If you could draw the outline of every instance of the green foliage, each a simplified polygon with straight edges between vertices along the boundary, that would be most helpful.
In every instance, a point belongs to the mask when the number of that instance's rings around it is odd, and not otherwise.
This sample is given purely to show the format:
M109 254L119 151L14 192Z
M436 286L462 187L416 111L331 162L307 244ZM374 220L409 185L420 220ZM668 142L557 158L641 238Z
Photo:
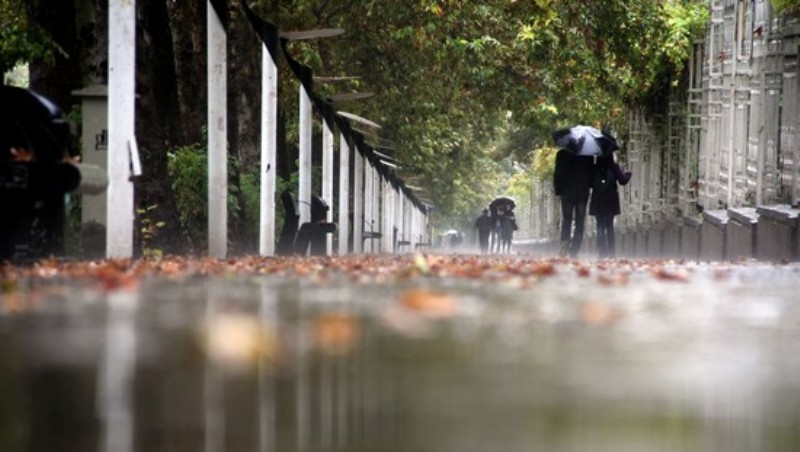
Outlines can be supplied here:
M345 28L349 32L339 39L293 45L292 49L314 68L324 67L323 72L361 75L362 79L346 88L376 91L378 102L359 103L357 113L385 125L380 134L396 143L396 158L413 171L401 174L413 185L422 185L437 208L436 216L449 223L466 216L481 200L495 193L514 172L497 163L506 156L520 161L530 151L550 144L550 131L579 121L613 129L624 123L627 104L652 103L679 77L694 40L702 34L708 19L707 2L694 0L608 0L600 2L538 0L522 2L491 0L481 2L417 1L350 2L333 0L297 4L300 10L283 10L279 24L285 21L297 29L328 26ZM547 165L533 170L537 177L547 177Z
M207 154L203 144L194 144L177 148L169 153L168 168L171 183L183 231L194 244L202 245L207 241L208 201ZM239 185L229 184L228 203L229 220L236 220L246 213L246 220L243 233L246 237L258 237L260 202L260 179L257 170L244 172L249 168L239 168ZM276 201L283 189L297 187L297 172L289 180L279 179L276 185ZM276 214L276 230L282 227L284 215L283 209L277 203ZM229 174L233 174L238 164L236 157L230 156L229 161Z
M673 0L664 3L664 11L666 16L667 34L666 38L663 42L662 50L670 64L679 72L690 56L693 41L701 37L710 18L709 9L701 3Z
M144 208L137 208L137 214L139 217L139 234L142 246L143 257L159 258L163 256L163 250L152 247L152 244L159 234L160 230L164 228L167 224L162 221L155 221L151 216L158 207L158 205L151 205Z
M772 5L775 10L779 14L784 14L784 13L796 15L800 15L800 0L771 0Z
M207 236L207 198L208 194L207 167L207 158L205 149L200 143L188 146L180 147L169 153L168 168L172 188L179 214L181 225L184 231L193 243L205 243Z
M0 0L0 74L4 74L21 64L37 60L52 63L56 54L65 54L62 48L55 42L47 31L38 26L28 24L24 0Z
M579 122L622 130L628 105L658 105L679 78L693 41L704 32L709 14L706 0L539 0L517 1L393 0L371 1L335 0L249 1L260 14L276 22L282 30L341 27L347 34L336 38L288 43L290 52L320 75L353 75L361 78L341 84L321 84L314 89L321 95L350 91L370 91L376 94L372 99L341 107L382 124L381 138L391 141L401 168L400 177L427 190L419 196L437 206L436 221L460 221L470 217L486 202L519 177L510 162L526 162L533 151L532 175L543 180L551 171L545 147L551 144L550 131ZM199 144L177 149L170 154L169 169L183 229L196 241L205 241L207 190L205 150ZM59 49L42 31L25 23L24 0L0 0L0 69L7 69L22 61L51 58ZM258 206L257 175L246 167L237 172L239 184L231 187L229 205L232 218L247 214L246 234L256 230ZM280 106L286 114L285 133L290 148L298 141L296 124L297 82L285 64L281 64ZM772 0L779 10L790 10L798 0ZM231 8L234 22L244 27L239 8Z
M553 146L544 146L534 150L532 161L532 172L535 178L539 181L547 181L552 179L554 173L557 148Z

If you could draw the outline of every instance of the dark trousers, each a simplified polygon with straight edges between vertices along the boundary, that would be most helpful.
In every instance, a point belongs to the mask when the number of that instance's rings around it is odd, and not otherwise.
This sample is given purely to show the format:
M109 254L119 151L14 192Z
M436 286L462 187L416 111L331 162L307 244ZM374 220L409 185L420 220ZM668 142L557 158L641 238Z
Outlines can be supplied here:
M489 237L491 231L487 229L488 230L479 230L479 242L481 253L487 254L489 250Z
M615 243L614 220L614 215L596 215L597 235L597 248L599 257L615 257Z
M561 197L562 220L560 233L561 247L561 254L564 255L568 254L573 257L577 256L580 250L584 233L585 220L586 216L587 199L578 199L567 197Z

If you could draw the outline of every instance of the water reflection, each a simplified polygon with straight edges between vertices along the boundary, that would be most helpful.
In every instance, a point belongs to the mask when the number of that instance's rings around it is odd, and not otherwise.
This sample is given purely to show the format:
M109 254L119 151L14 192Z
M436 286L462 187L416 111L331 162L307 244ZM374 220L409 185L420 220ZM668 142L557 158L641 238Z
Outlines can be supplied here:
M133 411L133 382L135 373L137 332L135 326L137 308L139 304L138 292L119 291L109 295L104 350L99 367L100 375L99 404L98 409L103 427L103 441L101 450L105 452L133 452L133 432L134 428Z
M97 292L87 287L40 287L16 293L26 308L0 310L0 451L208 451L537 451L795 451L800 447L800 308L793 299L796 270L781 268L753 276L753 269L719 284L710 273L695 284L637 283L599 288L590 281L545 280L523 291L452 282L422 288L401 285L351 287L344 282L323 284L244 278L151 281L137 291Z

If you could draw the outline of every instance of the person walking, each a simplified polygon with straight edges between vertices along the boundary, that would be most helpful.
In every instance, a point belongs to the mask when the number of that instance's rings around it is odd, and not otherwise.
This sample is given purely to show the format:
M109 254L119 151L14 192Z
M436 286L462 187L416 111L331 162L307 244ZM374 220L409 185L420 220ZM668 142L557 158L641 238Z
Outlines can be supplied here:
M583 238L587 206L594 169L594 158L580 155L566 149L559 149L556 155L555 167L553 180L554 184L555 195L560 197L562 214L560 232L560 246L559 255L577 257L581 247Z
M618 191L618 185L626 185L630 180L632 175L631 171L623 171L614 159L612 155L598 157L595 162L591 198L589 206L589 214L595 217L597 233L597 249L599 258L612 258L616 257L615 248L614 216L621 214L620 201Z
M475 229L477 229L480 249L482 254L487 254L489 250L489 239L493 226L493 221L489 214L489 209L484 208L481 215L475 220Z

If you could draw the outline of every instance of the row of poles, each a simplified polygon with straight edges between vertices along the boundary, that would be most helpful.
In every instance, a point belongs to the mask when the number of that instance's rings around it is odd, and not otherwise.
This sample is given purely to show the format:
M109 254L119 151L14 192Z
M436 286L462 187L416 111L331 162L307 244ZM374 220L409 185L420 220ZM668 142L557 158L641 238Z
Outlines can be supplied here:
M351 126L351 121L378 130L380 125L359 116L335 109L333 101L320 98L314 91L312 70L293 59L285 47L290 40L324 38L342 34L342 30L318 30L303 32L282 32L272 23L259 17L242 0L242 7L262 42L262 78L259 255L274 256L276 244L275 202L278 111L278 62L284 58L300 82L299 131L299 180L297 191L299 222L303 224L311 219L313 113L315 109L322 117L322 197L328 205L327 222L333 222L334 207L338 213L337 224L338 254L394 251L398 243L426 243L429 206L418 200L410 187L394 175L391 159L366 142L364 134ZM133 255L134 196L131 169L138 160L134 126L135 110L135 44L136 14L135 1L112 0L109 5L109 105L114 105L114 114L108 114L108 176L107 257L129 257ZM208 252L211 257L223 258L227 256L227 198L228 192L227 155L227 0L209 0L207 13L208 179ZM334 159L335 131L339 131L338 196L334 196L334 174L337 170ZM333 238L328 234L326 248L328 254L333 254ZM351 159L354 172L350 181Z

